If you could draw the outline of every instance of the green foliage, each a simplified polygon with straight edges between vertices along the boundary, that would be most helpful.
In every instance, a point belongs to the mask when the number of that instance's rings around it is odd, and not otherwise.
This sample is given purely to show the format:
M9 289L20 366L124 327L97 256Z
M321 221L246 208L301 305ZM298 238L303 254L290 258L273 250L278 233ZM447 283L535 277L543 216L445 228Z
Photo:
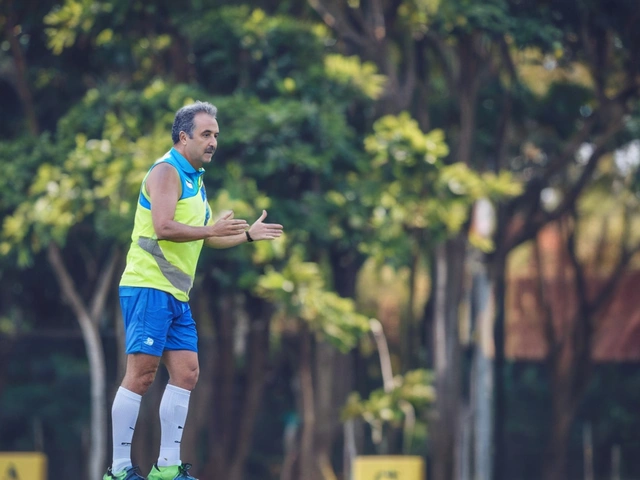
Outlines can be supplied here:
M29 253L31 247L37 247L37 244L23 243L29 226L28 216L31 208L23 203L28 193L38 167L55 155L55 148L48 134L44 134L37 139L25 136L14 141L0 144L0 167L4 173L0 178L0 212L2 212L2 235L0 239L0 255L7 259L14 259L21 264L27 264L31 257ZM9 256L14 245L19 247L13 252L16 256Z
M414 36L422 35L428 31L430 24L434 19L442 2L441 0L409 0L402 2L398 9L398 15L401 22L402 26L407 28Z
M308 241L311 249L332 241L351 243L349 232L362 230L368 214L352 214L325 202L326 191L345 183L344 175L355 168L356 159L361 155L358 136L346 122L345 112L355 104L364 105L380 94L384 80L371 64L333 54L327 55L332 40L326 27L285 16L269 16L264 11L246 6L233 6L211 9L195 3L191 9L177 9L176 15L166 17L177 27L172 42L178 42L181 36L191 45L194 67L200 86L219 95L211 100L218 106L221 129L220 147L215 159L216 167L207 173L205 181L214 190L228 191L230 198L245 198L250 204L263 197L270 208L271 218L284 224L299 226L289 231L294 241ZM105 85L87 95L84 104L94 107L96 114L89 117L80 113L85 121L80 123L77 111L72 111L59 124L60 141L83 130L89 138L121 138L123 143L132 143L149 133L148 127L161 130L163 123L151 122L165 106L161 101L153 102L153 97L164 100L167 89L157 78L149 83L144 93L160 91L146 102L135 99L137 92L121 88L115 76L109 75ZM150 13L137 2L112 4L113 20L108 32L104 34L105 10L69 0L65 8L82 9L82 14L91 19L91 26L84 34L97 37L92 45L104 56L127 36L138 43L152 38L141 36L140 24L125 12L139 11L144 18ZM62 30L72 30L80 35L79 23L65 23L57 10L57 23L51 18L48 22ZM245 265L246 257L235 252L226 255ZM245 286L252 281L242 267L239 272ZM118 105L111 107L102 100L106 97L118 98ZM103 124L112 117L113 132ZM212 201L214 211L225 209ZM136 120L149 116L149 123ZM219 259L219 253L205 254ZM241 211L251 215L250 208Z
M466 35L476 32L480 32L497 39L506 36L520 48L535 45L547 50L551 50L557 47L562 35L562 30L554 23L551 10L543 6L535 5L524 2L513 2L506 0L491 0L480 2L476 2L472 0L456 0L441 3L434 21L436 27L453 36Z
M449 150L441 130L423 133L416 122L406 112L396 116L384 116L374 124L374 133L365 139L365 148L371 157L371 164L362 166L362 176L357 179L363 202L372 208L371 222L377 231L382 244L388 243L392 250L397 250L398 242L406 243L407 232L425 231L428 237L436 242L458 233L468 220L472 204L483 197L497 202L520 193L522 188L506 170L498 174L478 172L461 163L445 164L443 160L448 156ZM364 246L372 254L381 245ZM377 251L385 256L386 248Z
M252 203L264 195L269 201L271 217L284 225L292 243L305 242L310 252L317 248L324 248L332 242L356 242L366 226L363 220L370 215L362 211L362 206L351 202L346 205L327 202L328 198L340 195L350 196L347 176L356 170L357 161L361 156L356 134L346 122L341 105L328 101L321 104L287 98L262 101L253 96L236 94L214 100L219 108L220 144L215 160L217 167L206 174L208 184L228 190L234 198L242 198Z
M362 399L358 393L353 393L349 398L343 410L343 419L349 419L361 417L370 423L374 421L383 422L399 422L404 418L404 414L399 406L399 401L408 401L419 413L435 401L435 391L432 385L433 377L429 371L422 369L409 371L403 375L397 375L394 379L393 388L387 392L382 388L374 390L367 399Z
M594 100L592 91L582 86L563 82L557 82L552 85L546 95L536 107L537 116L542 123L553 126L553 131L560 141L564 141L579 128L581 123L591 110L591 106ZM577 112L583 112L583 115L577 116ZM543 145L548 145L548 142L539 142Z
M396 265L407 265L412 255L465 228L474 201L485 197L496 203L520 193L521 187L508 172L488 173L496 156L496 127L506 106L505 90L512 87L514 116L507 132L509 166L527 179L546 169L547 155L560 150L594 105L590 82L573 83L552 78L542 96L505 80L507 68L496 52L503 38L517 62L516 50L529 45L561 66L588 58L578 39L584 30L609 37L614 58L608 69L640 64L634 0L616 0L605 5L589 0L562 2L503 0L403 0L384 34L391 44L386 59L401 81L411 73L409 53L416 56L422 90L416 90L414 112L428 112L434 130L425 134L408 114L386 117L374 124L374 101L393 88L370 62L335 54L343 46L326 27L305 20L297 2L253 2L247 6L221 6L202 1L173 2L65 0L61 2L12 2L20 24L13 30L26 55L27 73L41 129L53 132L38 137L18 136L13 141L0 143L0 210L3 220L0 248L3 263L38 261L37 253L49 240L68 244L68 252L89 248L88 258L99 259L108 247L127 245L140 180L153 160L170 148L169 128L176 108L193 99L212 100L220 109L220 148L205 177L214 212L233 209L238 217L252 219L265 207L271 220L285 224L286 239L223 251L205 251L200 267L216 280L217 293L241 289L258 292L279 306L280 316L308 322L319 336L348 351L368 327L350 301L336 296L324 282L337 272L326 272L328 253L370 254ZM457 74L457 47L471 45L489 70L490 86L481 81L472 165L448 164L448 145L459 128L457 85L442 74L445 63ZM66 406L42 404L44 390L34 384L12 386L0 411L25 419L32 410L53 423L73 415L66 407L88 404L85 397ZM25 110L16 92L13 54L5 41L2 52L3 139L21 132ZM372 422L398 424L396 406L405 393L391 397L378 390L368 399L351 402L359 416L370 410ZM27 303L42 303L42 297L28 297L3 269L2 277L22 303L18 312L2 310L0 328L11 331L22 316L39 316ZM594 203L615 191L617 199L631 200L619 190L638 195L640 181L637 168L626 178L596 176L602 197L592 197ZM630 425L632 407L614 405L608 436ZM525 423L530 407L514 401L519 419L514 428L522 436L541 426ZM56 376L87 378L83 363L76 369L54 358ZM48 295L57 297L54 285L41 263L32 270L38 282L49 279ZM541 148L536 158L521 158L519 151L528 139ZM268 8L296 11L298 16L268 15ZM620 90L622 76L612 76L611 93ZM71 264L76 278L86 279L86 272ZM291 244L301 249L285 263ZM523 390L516 398L538 398L537 385L533 397ZM48 16L34 16L53 4ZM366 2L349 0L352 9ZM75 424L68 435L80 436ZM57 327L63 321L46 316ZM630 426L621 437L632 438ZM416 386L431 380L419 377Z
M171 146L170 128L175 110L198 93L194 89L170 87L159 81L152 84L140 93L131 91L93 90L60 121L56 138L50 141L46 135L37 149L24 149L15 153L13 165L29 164L37 155L41 148L45 148L29 187L22 190L20 198L7 192L7 203L15 208L3 219L1 248L6 255L13 247L18 252L20 265L28 264L32 255L52 241L64 245L71 231L85 224L96 234L98 242L115 243L124 246L129 238L140 183L150 164Z
M391 173L397 176L408 173L421 173L420 165L434 165L440 160L448 155L449 151L447 146L444 142L444 133L438 129L426 134L421 131L416 121L411 118L408 113L404 112L397 116L384 116L373 125L374 133L365 140L365 148L368 153L372 154L374 167L388 166L392 168ZM407 172L405 167L415 167L415 170Z
M47 34L49 42L49 48L57 55L61 54L64 50L74 45L77 39L78 33L88 33L94 25L96 15L103 13L109 13L112 9L111 4L104 2L97 2L90 0L65 0L63 5L53 9L44 19L44 23L49 26L45 30Z
M0 177L0 212L5 214L19 205L22 201L33 178L33 174L37 167L51 157L53 146L50 134L46 133L37 138L27 135L8 141L0 142L0 168L3 173Z
M294 320L299 319L307 322L310 328L322 339L327 341L341 351L346 353L356 345L360 337L369 330L368 318L356 312L353 299L343 298L325 288L320 267L315 263L301 261L299 254L294 253L280 273L270 268L258 281L256 289L257 294L272 301L279 309L284 319Z
M368 398L362 399L357 392L351 393L342 411L342 419L347 420L359 418L364 420L371 426L376 443L381 440L385 426L396 428L403 428L407 415L407 407L412 408L416 419L423 418L428 408L435 402L435 390L432 385L434 377L430 371L423 369L407 371L406 374L394 377L393 388L387 391L382 388L372 391ZM426 428L424 421L420 421L424 427ZM405 432L406 435L412 432Z
M191 21L194 12L187 12L181 27L182 33L194 47L194 54L198 59L196 67L203 86L208 89L225 94L240 91L250 92L263 98L300 92L309 94L313 84L323 76L322 66L325 49L323 38L329 35L325 28L285 16L269 16L262 10L240 5L216 9L207 9L199 13L198 22ZM212 36L212 25L216 27ZM219 38L226 38L220 43Z
M593 450L595 457L602 460L594 462L597 478L607 478L610 474L610 461L612 448L617 445L622 449L622 470L626 478L636 478L640 472L640 465L632 461L625 461L626 455L631 455L640 440L638 434L640 423L636 413L640 390L640 374L634 362L610 362L597 364L587 393L578 410L577 417L571 429L570 446L570 460L575 460L571 477L580 476L584 437L584 425L591 425L593 434ZM532 480L541 478L541 459L548 453L546 449L551 422L552 393L549 387L549 369L543 364L528 362L508 362L505 377L509 408L506 414L507 441L515 446L509 451L516 461L511 462L511 477Z
M384 76L379 74L375 65L370 62L361 62L359 58L355 56L347 57L335 54L325 56L325 66L327 77L347 87L354 86L348 90L355 95L359 94L371 99L377 99L381 96L386 80Z
M44 19L48 47L56 55L61 55L69 51L91 47L98 61L91 63L91 71L120 82L123 75L143 83L158 73L158 63L169 50L175 41L175 27L171 24L183 9L183 5L168 3L147 2L143 0L121 1L66 0L60 5L55 5Z
M9 434L0 438L0 448L11 450L20 444L22 450L34 450L33 433L37 421L48 433L48 437L52 443L57 443L60 448L72 449L83 430L88 413L89 397L87 365L69 353L52 352L51 346L38 345L41 349L38 353L21 357L23 362L11 361L8 374L10 382L0 399L0 422L3 426L3 432ZM49 356L42 355L43 351L49 351ZM6 443L11 438L15 443ZM59 421L64 418L64 423Z

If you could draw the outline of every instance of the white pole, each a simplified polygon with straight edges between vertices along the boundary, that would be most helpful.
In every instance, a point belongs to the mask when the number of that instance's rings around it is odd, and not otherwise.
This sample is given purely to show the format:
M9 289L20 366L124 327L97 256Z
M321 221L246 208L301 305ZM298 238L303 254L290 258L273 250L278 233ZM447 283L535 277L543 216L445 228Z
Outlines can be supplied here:
M621 480L621 450L620 445L615 445L612 447L611 458L611 480Z
M584 473L584 480L594 480L593 450L593 446L592 429L591 423L586 423L583 427L583 439Z

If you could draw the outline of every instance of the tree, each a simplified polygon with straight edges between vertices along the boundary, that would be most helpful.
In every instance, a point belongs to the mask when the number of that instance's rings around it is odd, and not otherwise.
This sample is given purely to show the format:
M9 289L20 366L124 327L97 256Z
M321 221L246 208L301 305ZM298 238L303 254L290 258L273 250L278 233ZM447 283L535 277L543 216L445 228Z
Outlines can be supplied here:
M29 259L40 250L46 250L48 260L53 269L64 299L72 309L82 332L89 361L91 380L91 442L89 447L89 478L100 478L105 467L107 428L106 405L107 397L104 354L100 331L108 312L107 299L114 286L114 277L128 239L136 195L151 150L158 157L170 143L167 132L171 128L162 122L172 118L163 103L167 97L155 89L140 96L135 93L110 95L95 91L90 91L84 101L60 120L56 139L47 144L47 157L40 165L27 194L3 222L3 247L8 254L13 248L22 266L28 266ZM150 108L152 103L159 120L139 115L137 109ZM81 277L74 278L71 272L76 262L82 265ZM103 121L86 121L98 118ZM46 143L47 135L40 140ZM151 132L145 136L141 131ZM175 111L172 105L168 111Z
M107 260L110 240L124 247L127 232L117 232L121 211L105 195L135 198L136 183L164 141L172 111L188 98L207 98L216 91L224 137L214 171L206 173L216 211L231 206L244 216L256 213L238 198L279 213L293 244L305 244L302 261L319 265L328 289L353 299L357 275L367 257L389 257L397 265L427 264L432 270L433 290L423 318L403 318L403 371L415 365L417 352L428 352L439 364L438 407L444 410L442 423L431 429L437 450L436 478L454 478L458 418L460 347L457 318L466 297L469 250L492 251L479 262L495 288L494 301L480 303L496 307L496 460L505 457L504 345L504 267L509 251L534 237L541 227L570 213L607 153L628 141L629 116L636 108L637 31L624 22L638 13L636 2L617 0L604 6L578 0L551 6L547 2L381 1L343 3L321 0L308 2L332 31L319 27L300 5L260 3L276 12L295 11L296 17L236 6L212 9L195 2L188 4L66 1L59 5L3 3L0 19L9 50L0 52L9 67L0 72L0 94L19 121L2 120L8 139L37 120L50 135L17 137L7 148L24 164L45 163L32 192L4 190L2 212L8 214L7 258L22 266L32 252L55 244L87 305L97 278L92 259ZM233 331L233 314L251 314L251 326L270 325L269 303L251 293L266 265L242 250L203 256L201 279L221 293L218 305L202 305L220 335ZM523 192L499 210L498 227L492 241L470 242L470 214L477 200L499 186L493 201L498 206L515 179L525 185ZM340 424L331 415L344 392L315 397L317 431L313 441L318 457L327 459ZM242 471L252 414L246 416L229 461L218 474ZM317 366L331 364L331 373L350 365L350 359L320 341L311 362ZM233 350L224 350L218 368L225 372L225 396L247 369L246 364L234 365ZM248 410L259 399L262 377L246 375L241 383ZM442 150L445 139L450 148L433 163L423 162L424 140ZM550 190L560 192L561 202L552 209L543 208L541 198ZM261 350L251 361L256 363L266 351L264 331L253 338ZM35 213L49 204L60 216L53 219ZM87 247L89 260L75 263L71 254ZM228 415L220 438L236 434ZM575 156L587 141L594 146L589 157ZM118 165L112 173L95 167L103 162ZM430 331L431 345L412 332ZM84 198L72 198L76 188L91 192ZM330 383L333 374L324 371L320 381ZM30 85L32 101L18 87ZM202 88L178 85L185 80ZM24 237L41 243L23 244Z
M372 67L355 59L328 54L328 33L325 28L279 16L269 17L262 11L238 7L209 12L202 30L190 28L189 35L203 55L199 68L203 79L217 91L234 93L217 100L224 137L224 156L213 184L223 185L236 198L250 198L275 214L283 224L293 226L286 231L292 243L305 245L304 259L323 265L332 274L325 280L344 297L355 291L355 274L365 255L357 252L357 245L367 229L363 222L369 216L361 206L333 201L341 195L336 190L347 186L347 177L357 170L356 163L361 156L359 132L348 122L347 112L361 105L366 106L381 90L382 79ZM305 455L305 468L313 469L317 459L331 470L330 454L336 433L341 430L338 419L338 411L349 389L334 390L334 374L348 359L331 346L323 343L309 353L322 385L304 393L312 398L317 421L306 429L307 438L313 437L313 456ZM216 258L216 264L225 272L238 271L238 281L226 278L224 288L239 284L251 288L255 273L247 270L246 259L238 267L238 258L225 255L225 261ZM226 55L241 58L240 62L227 62L224 55L209 55L214 41L207 26L214 22L225 37L235 39L222 47L231 51ZM219 199L214 201L218 208L232 207L233 203ZM228 455L217 455L221 458L231 459L237 450L233 447ZM301 340L309 335L301 328Z
M315 391L312 370L312 335L316 335L322 340L330 342L340 350L346 352L355 346L362 335L368 331L368 321L363 315L356 313L353 300L340 297L333 292L326 291L318 265L310 262L301 262L299 257L294 251L282 272L268 271L259 281L257 287L258 293L272 300L279 307L282 322L295 322L300 330L299 368L298 375L300 384L302 428L299 452L299 478L335 478L330 463L316 454L314 446L316 425L315 410Z
M521 155L514 158L515 164L530 177L523 194L501 209L495 238L497 248L493 260L497 298L504 298L505 284L503 273L506 255L515 247L534 237L543 226L567 215L574 211L582 193L594 179L594 175L606 155L625 143L626 133L629 127L628 116L637 110L638 85L635 72L637 67L632 64L637 53L632 46L636 33L631 31L622 19L638 13L637 5L624 1L614 2L601 10L595 4L577 1L553 11L563 19L562 49L555 72L550 77L537 70L542 101L536 117L539 123L527 136L535 147L531 149L525 144ZM502 412L506 408L504 386L501 380L504 373L504 306L498 303L495 327L496 365L496 410ZM506 454L504 423L496 418L496 459ZM558 192L561 200L554 205L545 207L542 197L550 191ZM586 73L583 77L570 78L564 66L567 62ZM497 478L504 478L501 461L495 460ZM561 110L552 108L552 102L562 99L565 105ZM521 78L526 79L524 65L517 65ZM611 42L619 42L620 49L612 48ZM583 150L586 142L591 148ZM547 136L551 130L555 135Z
M497 316L495 324L496 370L495 462L496 478L504 478L500 459L505 457L503 420L506 413L503 384L504 364L504 317L501 303L505 293L504 264L507 253L547 222L566 212L580 194L607 145L623 127L622 120L637 93L631 47L635 35L619 20L633 16L636 6L624 1L615 2L601 11L594 4L578 1L550 7L545 4L501 1L485 2L481 5L468 2L357 2L346 4L315 0L308 2L340 38L343 51L355 53L377 65L381 72L391 79L378 106L380 112L391 113L410 108L424 130L440 126L455 147L448 159L481 171L510 169L526 183L524 192L499 210L494 252L486 260L493 281ZM433 283L450 282L440 305L434 295L425 320L450 312L444 323L446 335L434 343L434 358L445 358L450 353L447 378L455 378L459 356L455 326L457 306L464 295L457 288L462 285L466 231L432 253L435 266L440 260L440 269L434 269ZM579 179L573 182L557 212L542 214L538 207L540 192L573 170L575 154L587 138L595 142L594 154ZM455 413L445 423L436 429L434 474L436 479L454 478ZM558 74L546 81L558 83L558 90L550 89L548 98L532 96L533 84L525 82L526 52L539 52L539 62L548 61ZM564 65L586 64L594 80L585 90L572 80L566 91L559 84L567 85ZM545 150L544 160L523 168L516 153L528 138ZM454 380L446 397L457 398ZM610 49L614 37L623 50ZM537 136L554 132L553 141ZM605 86L622 85L610 93Z
M568 216L559 219L546 229L556 232L560 247L557 252L543 252L537 238L534 244L534 254L538 283L537 288L539 304L543 313L545 338L547 345L547 361L550 373L552 397L551 434L548 446L548 460L543 470L545 479L556 480L568 477L567 467L569 440L574 420L593 376L595 340L602 334L604 321L626 271L640 248L637 236L632 233L632 212L637 210L637 201L630 192L624 192L615 204L611 205L603 191L624 183L624 176L599 173L595 188L590 189L583 200ZM571 300L569 309L559 309L557 297L552 290L560 291ZM627 172L627 182L634 172Z

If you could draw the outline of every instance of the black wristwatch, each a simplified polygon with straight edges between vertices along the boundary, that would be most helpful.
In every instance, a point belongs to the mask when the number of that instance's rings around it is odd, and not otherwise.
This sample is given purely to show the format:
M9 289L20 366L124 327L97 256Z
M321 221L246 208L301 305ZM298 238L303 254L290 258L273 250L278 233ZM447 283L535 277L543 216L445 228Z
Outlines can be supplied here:
M245 232L247 239L248 242L252 242L254 241L250 235L248 230L245 231Z

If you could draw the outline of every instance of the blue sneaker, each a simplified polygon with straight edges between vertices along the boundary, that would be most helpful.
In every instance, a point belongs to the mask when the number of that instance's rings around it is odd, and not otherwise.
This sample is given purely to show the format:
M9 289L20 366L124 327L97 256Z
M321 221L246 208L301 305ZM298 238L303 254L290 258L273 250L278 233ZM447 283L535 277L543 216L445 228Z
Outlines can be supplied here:
M111 467L108 468L107 473L103 476L103 480L145 480L139 473L139 469L136 465L131 467L127 468L116 474L113 473Z
M188 474L188 472L192 465L187 463L182 465L159 467L155 463L146 480L198 480Z

